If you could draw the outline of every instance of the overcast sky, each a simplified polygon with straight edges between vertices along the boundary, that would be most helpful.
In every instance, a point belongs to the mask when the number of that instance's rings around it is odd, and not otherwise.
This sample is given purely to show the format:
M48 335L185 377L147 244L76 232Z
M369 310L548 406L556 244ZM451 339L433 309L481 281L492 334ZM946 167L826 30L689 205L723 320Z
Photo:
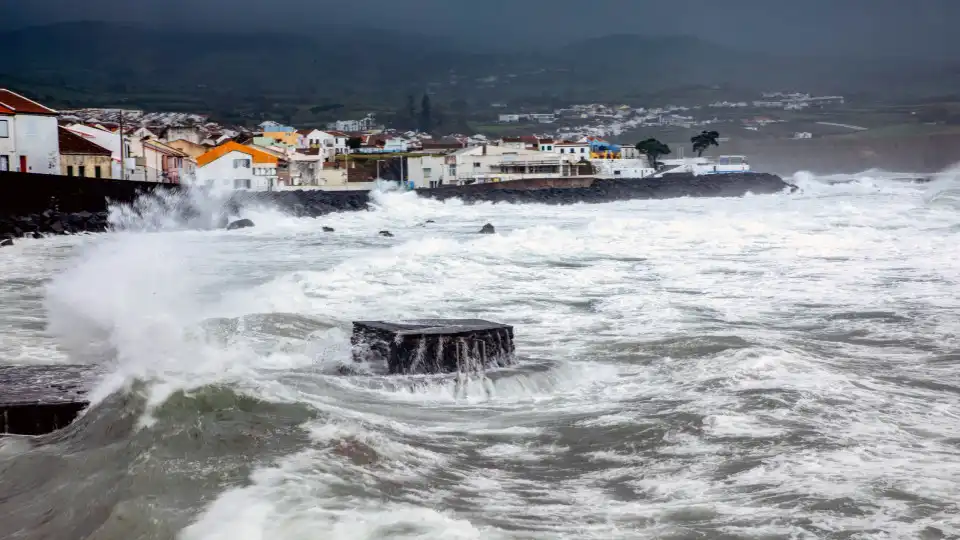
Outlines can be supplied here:
M543 46L614 33L631 33L651 35L695 35L710 41L748 49L806 54L841 51L850 54L868 54L955 57L954 30L960 18L960 0L323 0L0 0L0 27L8 28L62 21L93 20L140 22L152 25L218 29L319 31L326 25L356 25L371 31L382 28L507 45Z

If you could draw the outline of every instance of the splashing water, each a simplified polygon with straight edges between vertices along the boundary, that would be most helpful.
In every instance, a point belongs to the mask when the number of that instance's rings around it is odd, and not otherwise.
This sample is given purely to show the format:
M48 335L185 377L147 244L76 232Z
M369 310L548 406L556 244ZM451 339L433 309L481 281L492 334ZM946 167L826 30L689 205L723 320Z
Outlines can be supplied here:
M0 284L8 300L0 310L7 324L0 348L23 362L84 362L107 372L91 411L63 435L26 444L0 444L2 531L24 538L75 537L111 539L488 538L899 538L956 536L960 479L957 290L960 280L955 170L920 185L878 170L850 176L795 175L799 193L731 199L685 199L568 206L480 204L423 200L410 193L374 193L374 211L297 220L269 208L242 210L258 227L239 231L185 230L215 221L223 202L193 194L186 217L171 218L176 200L152 200L111 214L115 234L24 241L4 253L10 263ZM340 376L335 367L350 361L351 321L470 317L514 325L519 364L485 371L484 378ZM475 234L488 221L499 234Z

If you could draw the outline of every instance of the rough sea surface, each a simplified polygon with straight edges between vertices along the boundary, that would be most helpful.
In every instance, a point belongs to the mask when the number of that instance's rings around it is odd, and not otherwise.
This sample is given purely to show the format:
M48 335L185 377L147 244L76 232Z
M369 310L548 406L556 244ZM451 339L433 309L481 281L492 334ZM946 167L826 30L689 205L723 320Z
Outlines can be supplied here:
M263 208L245 212L258 226L238 231L188 231L159 216L112 215L125 232L23 241L0 252L0 361L8 363L87 363L104 374L91 409L71 428L46 437L0 439L0 539L354 540L373 539L830 539L957 538L960 529L960 181L953 172L921 185L875 171L849 177L795 176L800 193L724 199L685 199L565 206L462 204L417 199L413 194L379 194L377 210L298 220ZM515 325L519 365L458 389L450 377L397 378L337 375L337 366L349 360L349 328L353 319L482 318ZM497 235L475 234L487 221L497 226Z

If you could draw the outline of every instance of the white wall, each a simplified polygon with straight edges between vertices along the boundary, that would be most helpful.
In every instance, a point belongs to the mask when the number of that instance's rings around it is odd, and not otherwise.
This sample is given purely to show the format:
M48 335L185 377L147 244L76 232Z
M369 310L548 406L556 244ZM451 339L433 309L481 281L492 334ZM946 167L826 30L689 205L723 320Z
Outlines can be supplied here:
M435 187L439 184L444 185L448 183L447 165L445 165L445 156L422 156L420 157L409 157L407 160L407 177L409 181L413 182L416 189Z
M590 161L590 149L589 144L582 144L584 145L566 146L556 146L555 151L559 153L562 159L571 162L577 162L582 158Z
M648 167L646 159L595 159L590 162L596 168L598 177L621 178L641 178L652 175L657 171Z
M174 141L180 139L186 140L195 144L199 144L202 138L199 129L193 126L168 127L166 134L166 141Z
M3 156L3 165L7 170L12 171L16 170L18 166L18 159L16 153L16 116L0 116L0 122L6 122L6 137L0 137L0 156Z
M59 150L57 117L17 114L15 124L15 138L16 154L10 169L19 169L20 156L27 156L27 171L21 171L26 172L46 174L61 174Z
M266 191L277 185L277 172L275 164L262 164L254 163L250 155L235 150L204 166L197 168L196 177L197 185L210 187L217 190L245 189L243 181L249 181L250 191ZM234 160L250 160L250 168L234 167Z

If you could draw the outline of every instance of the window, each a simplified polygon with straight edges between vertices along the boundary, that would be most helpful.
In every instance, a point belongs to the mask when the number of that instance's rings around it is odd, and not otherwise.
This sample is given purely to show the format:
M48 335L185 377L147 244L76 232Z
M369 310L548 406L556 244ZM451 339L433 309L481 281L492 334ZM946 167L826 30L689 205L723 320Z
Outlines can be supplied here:
M250 189L251 185L250 179L234 179L234 189Z
M474 162L473 165L474 168L480 168L482 166L480 162Z
M9 120L0 120L0 138L5 138L9 137Z
M74 176L74 173L73 166L67 166L67 176Z
M233 159L233 168L251 168L251 160L247 159Z
M424 178L430 178L432 174L432 169L430 168L423 168L423 174Z
M78 166L78 176L81 177L85 177L85 166Z
M94 170L95 176L95 178L102 178L102 171L101 166L95 166Z
M586 149L585 148L581 148L580 151L581 154L585 153Z

